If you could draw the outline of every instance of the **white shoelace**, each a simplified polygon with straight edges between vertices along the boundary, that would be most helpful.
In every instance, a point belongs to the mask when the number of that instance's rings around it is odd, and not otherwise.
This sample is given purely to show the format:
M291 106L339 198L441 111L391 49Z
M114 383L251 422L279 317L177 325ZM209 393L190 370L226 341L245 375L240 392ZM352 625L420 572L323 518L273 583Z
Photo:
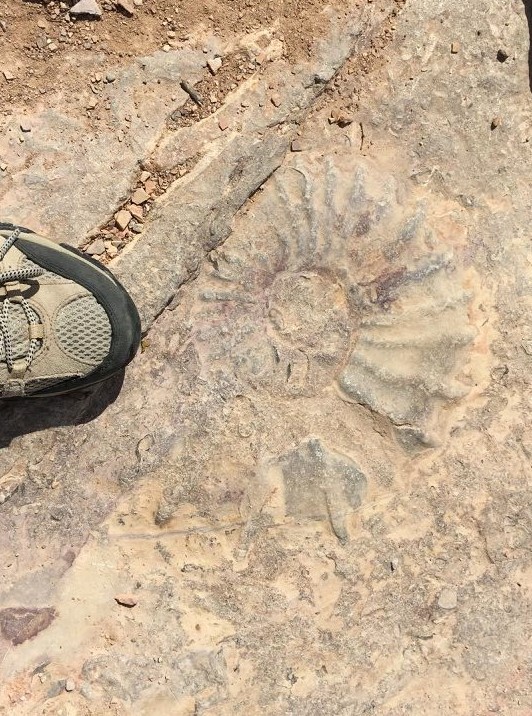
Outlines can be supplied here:
M4 345L5 361L10 372L13 368L15 360L14 356L12 320L10 313L14 304L19 304L23 310L29 325L36 325L40 323L39 317L23 296L11 297L5 296L0 296L0 339ZM0 272L0 287L11 282L22 282L36 278L46 272L38 267L19 268ZM0 249L0 262L1 262L20 234L20 230L16 229L5 239ZM40 339L32 338L29 342L29 348L25 356L26 368L30 366L40 345Z

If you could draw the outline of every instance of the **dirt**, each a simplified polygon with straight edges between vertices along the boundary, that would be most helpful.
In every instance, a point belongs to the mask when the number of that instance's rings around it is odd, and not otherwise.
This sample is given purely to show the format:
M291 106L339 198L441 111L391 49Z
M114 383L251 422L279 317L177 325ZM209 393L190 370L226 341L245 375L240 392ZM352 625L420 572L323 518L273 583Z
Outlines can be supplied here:
M286 43L286 57L295 61L309 53L311 46L320 38L320 23L316 21L317 12L328 6L325 0L300 0L260 2L239 0L222 2L214 1L198 3L193 0L150 0L135 8L134 17L127 17L111 3L102 3L103 15L101 20L73 19L64 5L56 2L26 2L22 0L6 1L0 2L0 18L5 24L5 30L1 29L3 45L1 70L9 71L14 77L11 81L0 75L5 115L11 111L6 105L30 106L47 104L49 95L59 90L75 99L81 87L89 85L95 73L92 60L97 54L100 76L127 65L131 58L150 54L165 47L175 49L186 45L203 49L206 35L215 35L221 42L243 31L249 32L274 25L276 34ZM235 68L233 79L239 74L239 68Z

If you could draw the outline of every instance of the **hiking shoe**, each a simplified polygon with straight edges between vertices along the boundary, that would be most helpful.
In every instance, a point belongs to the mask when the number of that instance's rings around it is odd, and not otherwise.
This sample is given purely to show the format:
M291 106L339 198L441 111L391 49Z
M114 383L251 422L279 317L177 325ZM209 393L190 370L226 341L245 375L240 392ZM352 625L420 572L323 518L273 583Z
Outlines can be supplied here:
M52 396L83 388L106 379L124 367L135 355L140 339L140 320L133 302L123 287L103 265L66 245L53 243L25 228L0 223L0 398Z

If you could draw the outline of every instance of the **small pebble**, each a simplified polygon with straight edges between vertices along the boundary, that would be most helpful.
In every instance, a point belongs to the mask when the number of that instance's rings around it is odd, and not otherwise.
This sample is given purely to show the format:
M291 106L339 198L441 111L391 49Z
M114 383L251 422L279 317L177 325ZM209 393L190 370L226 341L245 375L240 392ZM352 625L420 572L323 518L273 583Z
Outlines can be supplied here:
M227 120L223 118L220 118L218 122L218 125L221 131L225 131L229 126L229 124Z
M497 53L497 60L502 63L503 63L509 58L509 54L504 50L503 49L499 49Z
M31 132L31 124L30 126L27 122L23 121L20 125L20 128L22 132L27 133Z
M222 60L220 57L216 57L208 60L207 63L209 69L214 76L217 72L218 72L222 65Z
M493 118L491 122L491 129L492 131L499 127L502 123L502 119L498 116L497 116Z
M294 139L291 143L291 151L294 152L299 152L303 151L303 146L301 140L297 139Z
M101 18L102 14L102 11L97 1L95 0L81 0L68 10L71 16L86 16L96 18Z
M6 69L4 69L3 72L4 77L6 80L7 81L12 81L14 78L15 80L15 75L13 73Z
M451 45L451 53L454 54L458 54L461 48L460 43L456 42L453 42Z
M147 171L142 171L140 177L140 181L141 183L145 183L151 176L151 173Z
M70 692L74 691L76 687L75 682L71 679L67 679L65 685L65 691Z
M7 170L8 166L8 165L4 163L0 163L0 170L4 172L5 171Z
M280 106L282 101L280 95L276 94L271 97L271 102L275 107L279 107Z
M116 78L116 76L114 73L110 72L106 74L106 78L105 78L107 83L111 83L115 82Z
M119 594L114 597L115 600L119 605L131 608L137 605L137 599L133 595L127 594Z

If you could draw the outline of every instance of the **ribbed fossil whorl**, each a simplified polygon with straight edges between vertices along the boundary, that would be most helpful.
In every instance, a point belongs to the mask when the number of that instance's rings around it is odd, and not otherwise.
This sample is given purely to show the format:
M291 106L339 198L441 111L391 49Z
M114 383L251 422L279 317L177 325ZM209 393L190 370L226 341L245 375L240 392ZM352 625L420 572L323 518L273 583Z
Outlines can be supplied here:
M347 400L360 403L390 419L394 425L422 430L436 409L467 394L468 386L456 379L476 332L467 315L471 296L454 250L456 224L449 214L438 218L432 203L430 213L406 178L403 187L369 160L350 157L319 158L306 155L294 159L291 166L282 167L256 196L223 248L211 254L212 269L200 308L194 316L198 347L211 361L229 354L239 378L276 396L312 395L330 386L339 388Z

